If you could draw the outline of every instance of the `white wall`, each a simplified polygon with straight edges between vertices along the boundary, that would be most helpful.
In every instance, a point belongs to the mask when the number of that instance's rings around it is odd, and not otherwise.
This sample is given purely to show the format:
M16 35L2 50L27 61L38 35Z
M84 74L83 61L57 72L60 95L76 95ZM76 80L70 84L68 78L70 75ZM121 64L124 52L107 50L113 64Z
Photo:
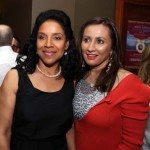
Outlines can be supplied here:
M75 31L77 36L80 27L84 22L93 17L99 16L104 17L109 17L113 19L114 19L115 13L115 0L76 0L75 5Z
M71 18L72 27L74 30L74 25L75 9L75 0L32 0L32 27L33 27L35 20L38 14L43 11L50 9L59 9L65 11L70 18Z
M107 17L114 18L115 10L115 0L32 0L32 28L35 20L35 19L40 12L49 9L59 9L64 11L70 16L72 24L72 27L75 32L75 35L77 35L80 27L86 20L92 17L97 16L103 16Z

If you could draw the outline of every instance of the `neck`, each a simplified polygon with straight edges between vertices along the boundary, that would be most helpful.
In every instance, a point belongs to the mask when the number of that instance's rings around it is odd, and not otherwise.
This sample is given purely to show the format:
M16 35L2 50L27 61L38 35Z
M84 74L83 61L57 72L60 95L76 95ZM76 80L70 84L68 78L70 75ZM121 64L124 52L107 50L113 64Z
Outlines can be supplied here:
M61 72L61 67L60 65L59 69L57 73L52 75L47 73L45 73L47 72L41 69L40 68L37 64L37 67L36 67L39 72L46 77L50 78L54 78L60 76Z
M97 78L102 71L107 65L109 61L109 58L106 59L98 65L96 66L91 66L90 68L89 75L92 76L94 77L92 78Z
M95 84L97 78L100 72L95 70L91 70L87 73L87 77L86 78L89 83Z

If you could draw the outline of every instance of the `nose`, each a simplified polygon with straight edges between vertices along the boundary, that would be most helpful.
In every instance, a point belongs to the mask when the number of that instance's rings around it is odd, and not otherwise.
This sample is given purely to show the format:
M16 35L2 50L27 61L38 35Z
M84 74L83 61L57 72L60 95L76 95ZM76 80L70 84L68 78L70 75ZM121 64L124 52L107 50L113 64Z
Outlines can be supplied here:
M53 43L52 39L50 38L48 38L45 42L45 47L49 48L54 46Z
M90 52L95 50L95 42L93 41L92 40L89 44L88 51L90 51Z

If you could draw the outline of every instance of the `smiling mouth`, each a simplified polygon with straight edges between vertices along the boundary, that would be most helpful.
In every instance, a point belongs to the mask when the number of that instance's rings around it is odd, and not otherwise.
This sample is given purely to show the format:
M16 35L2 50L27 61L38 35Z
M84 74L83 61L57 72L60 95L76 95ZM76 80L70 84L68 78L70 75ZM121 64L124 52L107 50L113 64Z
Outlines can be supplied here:
M50 57L51 56L55 55L57 53L54 51L43 51L43 52L45 55Z
M96 59L97 55L93 54L86 54L87 58L87 59L92 60Z

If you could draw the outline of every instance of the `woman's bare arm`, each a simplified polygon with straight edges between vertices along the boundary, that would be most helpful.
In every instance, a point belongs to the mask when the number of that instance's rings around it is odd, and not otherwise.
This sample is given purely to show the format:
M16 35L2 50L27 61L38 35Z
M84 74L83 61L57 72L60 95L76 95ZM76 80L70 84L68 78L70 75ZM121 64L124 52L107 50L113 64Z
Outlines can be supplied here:
M7 74L0 89L0 149L3 150L10 150L10 144L11 128L13 115L15 104L16 94L18 87L18 74L16 70L14 69L12 70L10 70Z
M76 150L75 146L75 142L74 129L74 125L72 125L72 128L67 132L66 137L67 140L68 150Z

